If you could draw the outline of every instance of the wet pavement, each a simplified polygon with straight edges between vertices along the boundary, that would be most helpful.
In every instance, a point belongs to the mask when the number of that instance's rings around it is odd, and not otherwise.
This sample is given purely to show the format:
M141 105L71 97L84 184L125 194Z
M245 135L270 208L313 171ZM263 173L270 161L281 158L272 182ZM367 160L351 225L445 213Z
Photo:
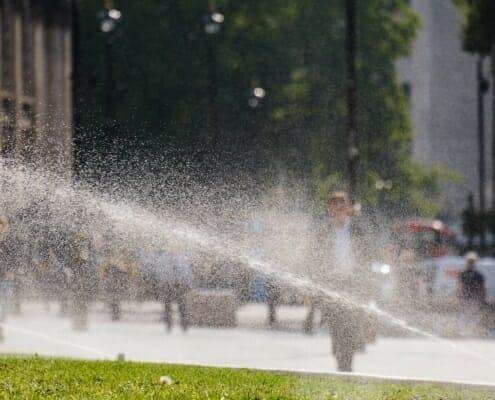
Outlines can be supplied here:
M279 330L266 330L266 308L262 305L247 305L238 312L239 327L230 329L192 328L185 334L178 328L174 328L171 333L167 333L164 326L156 321L160 318L158 305L128 306L122 320L114 323L98 307L92 311L88 332L72 332L70 320L58 317L56 309L47 310L40 305L26 305L21 316L10 316L4 324L4 340L0 345L0 353L21 353L94 359L116 359L120 352L129 360L194 364L322 372L333 372L337 368L330 354L330 339L321 330L311 337L298 332L306 311L303 307L282 307L279 311ZM415 337L380 337L377 342L369 346L366 352L356 356L354 369L356 373L424 379L464 381L495 384L495 340L485 339L472 339L448 341Z

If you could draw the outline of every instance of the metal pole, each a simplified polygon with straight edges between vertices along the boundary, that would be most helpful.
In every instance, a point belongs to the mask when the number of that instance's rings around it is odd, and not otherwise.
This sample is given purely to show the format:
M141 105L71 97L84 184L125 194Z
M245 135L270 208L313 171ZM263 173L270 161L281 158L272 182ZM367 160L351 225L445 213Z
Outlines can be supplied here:
M207 89L208 93L208 105L207 126L210 143L212 149L216 149L219 133L218 109L217 106L218 84L217 79L217 63L215 38L218 33L218 31L209 35L208 42L208 79L208 85ZM217 10L215 0L209 0L208 3L210 16Z
M217 97L218 92L216 66L216 56L214 46L212 42L213 38L209 38L208 51L209 76L208 89L208 108L207 123L208 133L212 148L216 148L218 139L218 120Z
M478 129L478 162L479 184L479 206L481 215L484 215L486 209L485 200L485 184L486 180L484 148L485 148L484 116L484 96L486 89L486 82L483 75L483 68L484 56L480 55L477 61L477 78L478 82L477 99ZM485 250L485 232L483 228L480 235L480 252L483 254Z
M108 127L112 124L113 114L113 67L111 58L112 48L111 40L109 36L111 34L106 34L105 41L105 105L104 109L105 117L105 121Z
M346 26L345 39L345 52L346 72L345 81L346 103L346 132L347 168L349 195L352 201L355 201L357 189L357 169L358 150L356 145L357 127L356 120L357 98L356 69L356 4L355 0L346 0L345 9Z
M467 213L473 218L475 213L474 208L474 197L472 193L471 192L468 196L468 200ZM471 231L467 236L468 242L467 244L468 250L473 250L474 243L474 239L473 234Z
M114 81L113 58L112 60L113 52L113 39L114 31L109 31L104 33L105 42L104 55L104 66L105 72L104 88L105 92L104 97L104 115L106 135L113 140L114 109L113 98ZM113 7L113 2L110 0L104 0L104 9L110 11Z
M492 203L491 205L492 211L495 210L495 171L493 170L495 167L495 39L494 37L491 49L491 68L492 82L491 86L492 90L492 150L492 199Z
M81 118L81 113L79 108L80 94L79 57L80 55L80 35L79 12L80 0L74 0L71 2L72 46L72 72L71 76L72 90L72 133L74 137L74 142L76 147L81 147L79 142L80 138ZM78 157L72 164L72 172L75 173L79 172L81 167L81 159L79 153L73 150L72 151L72 157Z

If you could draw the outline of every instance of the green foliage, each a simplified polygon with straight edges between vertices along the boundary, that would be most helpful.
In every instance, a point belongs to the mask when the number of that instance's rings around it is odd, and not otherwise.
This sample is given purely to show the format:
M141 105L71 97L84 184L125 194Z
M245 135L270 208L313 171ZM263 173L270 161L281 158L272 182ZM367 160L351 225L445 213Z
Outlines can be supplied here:
M410 400L414 399L421 400L495 399L494 392L437 385L412 385L381 382L365 382L323 377L301 377L296 375L234 369L120 362L102 362L35 358L0 358L0 399L182 399L276 399L280 400L299 399ZM160 377L165 375L171 377L174 383L169 385L159 383Z
M462 18L462 25L464 37L464 41L463 45L465 50L472 53L476 53L485 55L489 53L495 40L495 31L494 27L495 15L495 2L491 0L452 0L461 12Z
M113 138L105 131L103 117L105 36L99 32L96 14L102 3L97 0L82 0L80 4L80 53L78 60L80 79L76 100L81 119L78 135L81 166L88 160L87 154L94 149L104 157L117 146L122 157L152 158L165 152L169 159L190 159L209 146L208 120L212 55L216 73L218 94L216 101L219 124L219 141L213 150L225 164L233 160L247 164L254 173L264 171L273 176L277 165L299 181L310 182L316 194L321 194L334 185L342 185L345 174L344 29L344 1L308 0L239 1L219 0L216 7L226 16L220 33L212 37L205 34L202 17L207 10L207 1L192 0L175 2L116 0L115 5L123 15L111 47L111 61L114 68L115 127ZM421 22L404 0L371 0L358 2L358 125L360 198L364 204L377 205L379 201L375 186L376 179L391 180L394 189L383 196L382 206L388 209L431 214L435 212L436 191L435 180L440 174L413 166L410 160L411 132L407 99L397 78L395 66L397 59L408 54ZM267 97L254 109L248 106L249 94L257 84L266 90Z
M359 2L358 17L358 73L359 113L358 117L360 157L360 198L365 205L376 206L380 205L392 214L417 213L424 215L433 215L437 213L438 179L445 176L438 168L430 170L415 164L410 160L410 150L412 141L411 128L408 111L409 105L396 74L395 63L398 58L405 56L411 51L411 43L420 25L419 17L413 13L405 1L388 1L375 0L366 2ZM329 125L332 132L326 135L315 135L313 155L317 160L313 166L313 180L322 198L329 190L343 188L345 153L343 138L343 120L345 110L341 97L334 105L336 112L334 121L324 121L320 129L327 130ZM391 181L393 186L391 190L381 191L376 190L375 185L378 180ZM340 37L334 45L343 42Z

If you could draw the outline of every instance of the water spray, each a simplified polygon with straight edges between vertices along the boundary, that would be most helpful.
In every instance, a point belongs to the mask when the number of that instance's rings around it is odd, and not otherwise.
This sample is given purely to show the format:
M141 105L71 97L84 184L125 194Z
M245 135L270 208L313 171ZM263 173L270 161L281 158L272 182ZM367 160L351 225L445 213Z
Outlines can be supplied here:
M378 317L384 321L418 335L434 340L446 342L453 349L494 365L495 361L475 352L463 348L451 341L411 325L405 321L373 305L362 303L350 296L328 288L310 279L279 267L279 263L254 258L249 248L225 235L221 235L208 228L201 228L186 222L171 210L162 210L157 214L129 201L116 201L108 194L96 192L90 188L78 187L45 173L31 171L21 168L8 167L0 163L0 184L8 188L1 200L0 207L7 211L20 209L35 204L42 210L41 224L57 229L70 230L77 228L103 234L111 233L111 240L145 251L155 248L164 248L177 246L183 250L213 254L226 260L234 260L243 264L253 271L272 277L303 292L320 296L353 308L358 308ZM97 350L50 337L36 332L3 324L8 329L93 353L106 358L115 357ZM29 233L31 226L17 226L20 235Z

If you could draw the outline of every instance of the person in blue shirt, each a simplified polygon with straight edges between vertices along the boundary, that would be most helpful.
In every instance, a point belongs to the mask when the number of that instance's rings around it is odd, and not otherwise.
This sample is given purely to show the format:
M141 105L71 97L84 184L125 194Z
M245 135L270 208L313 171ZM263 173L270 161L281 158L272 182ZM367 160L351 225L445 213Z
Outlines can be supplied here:
M147 265L148 273L151 273L155 282L155 296L163 305L163 319L169 333L172 329L173 325L172 308L173 302L177 303L180 319L180 324L184 332L188 329L189 323L187 309L187 295L192 286L193 277L190 263L187 257L183 253L161 250L153 254L148 258Z

